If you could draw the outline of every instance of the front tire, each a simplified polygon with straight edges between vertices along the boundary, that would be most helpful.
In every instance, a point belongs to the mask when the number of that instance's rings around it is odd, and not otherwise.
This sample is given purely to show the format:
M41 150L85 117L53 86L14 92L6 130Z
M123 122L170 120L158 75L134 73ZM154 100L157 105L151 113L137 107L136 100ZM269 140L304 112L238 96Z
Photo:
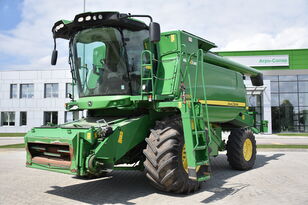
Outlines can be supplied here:
M187 172L184 167L185 165L186 156L181 121L173 119L169 119L168 121L159 121L155 127L151 132L150 136L146 138L147 146L143 152L146 158L144 162L145 172L147 177L152 185L158 189L164 191L178 193L188 193L196 191L200 188L200 182L189 179Z
M255 137L251 131L247 129L239 128L237 129L233 129L230 134L228 138L227 147L227 157L230 165L233 169L240 170L246 170L250 169L254 166L256 158L256 142Z

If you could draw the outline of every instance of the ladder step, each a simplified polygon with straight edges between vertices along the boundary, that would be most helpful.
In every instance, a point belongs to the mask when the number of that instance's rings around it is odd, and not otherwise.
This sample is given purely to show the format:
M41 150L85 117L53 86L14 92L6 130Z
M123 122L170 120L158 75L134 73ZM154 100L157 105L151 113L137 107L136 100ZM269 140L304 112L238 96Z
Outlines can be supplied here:
M206 175L204 176L203 176L197 179L197 181L204 181L210 179L210 175Z
M153 94L153 92L152 91L146 92L142 91L144 92L141 92L141 94Z
M152 78L143 78L140 80L145 81L152 80Z
M193 131L193 134L205 134L205 131L201 130L202 131Z
M206 146L197 146L193 149L196 151L204 150L208 147Z
M196 114L195 118L199 120L200 119L204 119L204 116L197 116ZM191 116L192 119L195 117Z
M198 166L201 165L199 166L203 165L207 165L208 167L209 163L208 160L206 160L202 161L196 162L196 165Z

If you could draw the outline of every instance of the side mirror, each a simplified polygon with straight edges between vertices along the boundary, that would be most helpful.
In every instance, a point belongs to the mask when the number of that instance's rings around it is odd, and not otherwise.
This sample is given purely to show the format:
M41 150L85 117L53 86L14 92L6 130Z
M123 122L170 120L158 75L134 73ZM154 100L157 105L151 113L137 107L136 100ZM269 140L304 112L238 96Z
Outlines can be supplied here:
M57 61L58 53L58 51L54 49L52 53L51 61L51 65L56 65Z
M160 25L158 23L154 22L150 22L149 29L149 36L150 42L159 42L160 40Z

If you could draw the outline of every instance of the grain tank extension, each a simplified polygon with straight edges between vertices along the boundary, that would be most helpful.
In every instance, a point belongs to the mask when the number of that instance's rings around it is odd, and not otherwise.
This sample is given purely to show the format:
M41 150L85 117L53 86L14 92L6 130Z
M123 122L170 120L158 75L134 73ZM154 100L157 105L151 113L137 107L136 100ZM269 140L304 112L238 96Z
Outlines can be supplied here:
M102 177L114 170L143 170L150 183L160 190L178 193L189 193L198 189L201 181L205 181L211 177L210 157L216 157L219 152L227 149L228 160L232 168L245 171L253 167L256 156L256 144L253 132L259 132L254 126L256 122L248 109L246 102L246 91L242 76L248 75L255 86L263 85L262 73L254 69L231 61L210 52L215 44L187 32L178 30L160 33L159 24L152 21L149 15L133 15L114 12L88 12L76 15L73 21L63 20L56 22L52 29L55 46L52 57L52 65L56 64L57 57L56 40L60 38L68 40L69 48L69 59L74 87L79 91L71 94L71 101L66 104L66 109L71 112L86 111L87 115L81 119L63 124L38 127L31 129L25 137L27 155L26 166L51 171L75 175L86 178ZM231 131L227 145L222 139L222 131ZM150 18L149 26L138 19Z

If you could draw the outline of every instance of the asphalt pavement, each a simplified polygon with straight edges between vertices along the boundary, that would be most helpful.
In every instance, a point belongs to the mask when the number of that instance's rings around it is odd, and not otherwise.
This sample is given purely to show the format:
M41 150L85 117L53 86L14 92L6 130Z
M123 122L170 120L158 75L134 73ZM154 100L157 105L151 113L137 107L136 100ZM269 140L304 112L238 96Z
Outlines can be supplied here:
M3 145L19 144L24 143L24 137L0 137L0 146Z
M271 135L267 135L257 134L256 137L257 144L267 144L286 145L295 145L293 144L302 145L308 145L308 136L285 136Z
M266 144L285 145L290 145L294 144L303 145L308 145L308 136L285 136L271 135L257 134L255 135L257 144ZM0 137L0 145L19 144L24 142L24 138L22 137ZM228 138L229 133L227 132L225 133L223 133L223 138L226 139Z
M269 135L263 134L255 134L256 142L256 143L261 145L265 144L280 145L308 145L308 136L282 136L273 134ZM223 135L223 139L227 140L228 138L229 132L224 132Z
M254 205L266 204L293 205L301 205L308 204L308 182L307 178L308 170L308 151L304 150L282 151L276 150L275 152L259 151L254 169L247 171L236 171L229 168L225 153L221 153L218 157L212 159L212 178L208 181L202 184L202 189L194 194L186 195L169 194L158 191L148 183L143 173L138 171L115 171L110 176L101 179L87 180L78 179L70 175L63 174L28 168L25 167L25 152L21 149L17 150L7 149L0 149L0 204L76 204L158 204L162 205L167 204L205 204Z

